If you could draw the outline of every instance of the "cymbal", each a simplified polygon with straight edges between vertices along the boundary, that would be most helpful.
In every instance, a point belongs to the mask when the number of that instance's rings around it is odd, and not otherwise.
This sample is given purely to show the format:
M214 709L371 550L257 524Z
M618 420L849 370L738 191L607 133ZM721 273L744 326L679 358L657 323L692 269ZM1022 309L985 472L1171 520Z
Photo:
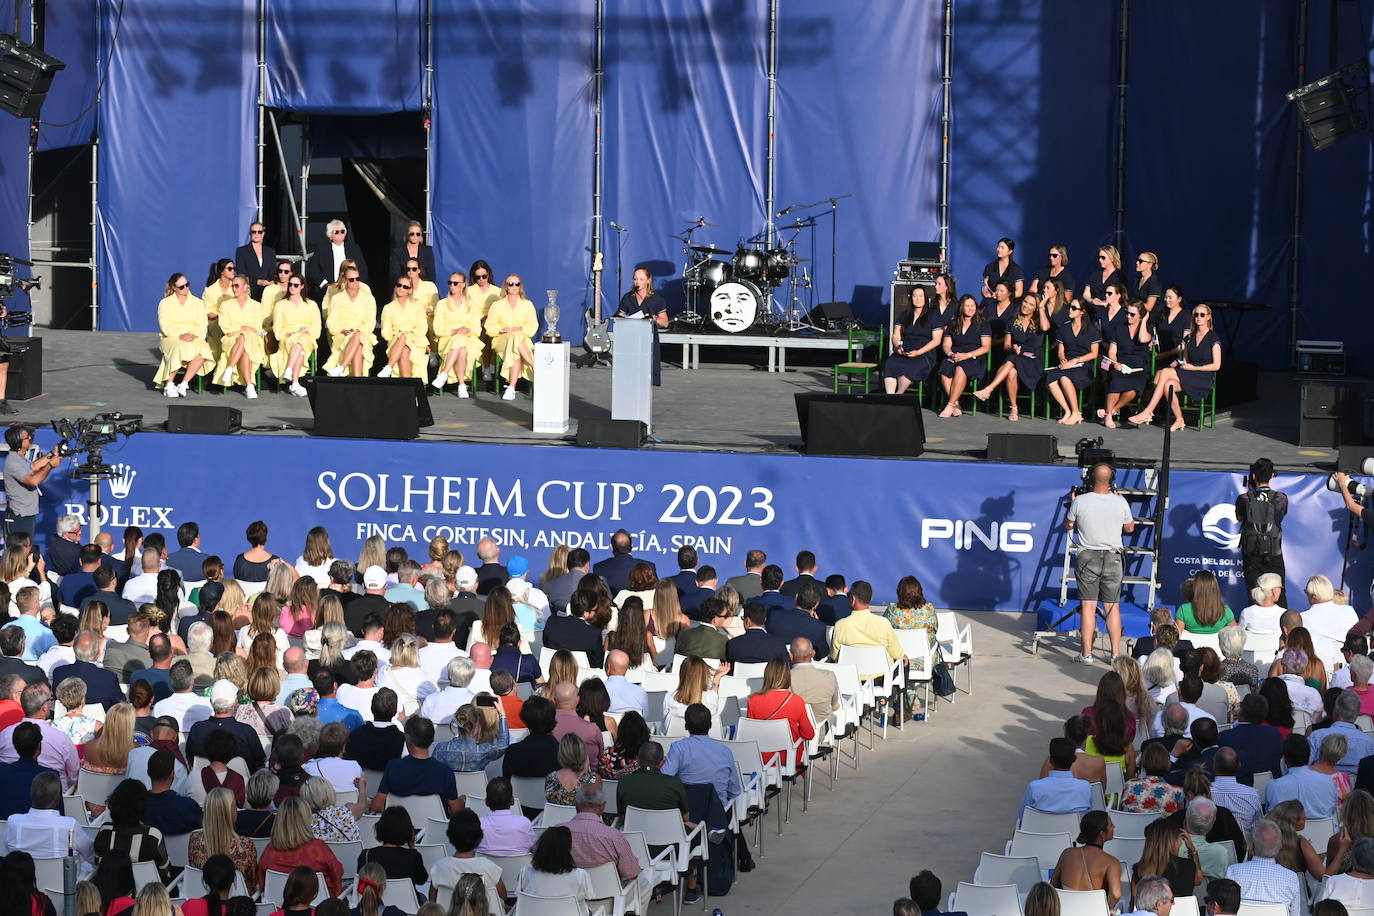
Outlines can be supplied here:
M698 253L728 255L733 253L730 251L707 245L708 246L694 246L690 249Z
M670 238L685 243L689 242L689 239L685 237L676 235L670 235Z

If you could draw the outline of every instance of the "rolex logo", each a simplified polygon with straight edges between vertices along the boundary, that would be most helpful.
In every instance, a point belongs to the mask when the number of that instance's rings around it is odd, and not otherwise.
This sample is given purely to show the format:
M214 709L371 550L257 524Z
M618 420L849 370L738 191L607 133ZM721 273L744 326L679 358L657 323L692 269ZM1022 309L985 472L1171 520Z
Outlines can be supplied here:
M129 495L133 482L137 475L137 470L124 463L119 463L113 466L117 474L108 480L112 496L122 499Z

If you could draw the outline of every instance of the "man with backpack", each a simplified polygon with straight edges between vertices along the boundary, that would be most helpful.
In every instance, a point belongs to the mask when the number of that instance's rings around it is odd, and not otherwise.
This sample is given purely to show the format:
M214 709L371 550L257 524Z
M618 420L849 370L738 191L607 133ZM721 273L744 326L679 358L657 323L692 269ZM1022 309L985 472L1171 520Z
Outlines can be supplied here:
M1270 487L1274 474L1274 464L1269 458L1258 458L1250 467L1246 491L1238 496L1235 506L1236 517L1241 526L1240 541L1246 587L1251 590L1256 587L1259 576L1272 572L1285 579L1285 567L1282 552L1282 522L1288 510L1287 495ZM1286 608L1285 596L1281 591L1278 603Z

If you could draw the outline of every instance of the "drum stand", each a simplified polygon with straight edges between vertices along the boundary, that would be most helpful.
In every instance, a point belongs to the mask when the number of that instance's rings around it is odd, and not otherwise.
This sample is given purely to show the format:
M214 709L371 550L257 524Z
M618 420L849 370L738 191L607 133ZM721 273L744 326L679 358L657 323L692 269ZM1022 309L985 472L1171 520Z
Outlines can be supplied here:
M685 229L683 235L671 237L683 242L684 264L682 272L685 293L684 300L684 310L675 317L674 321L682 325L693 327L701 326L704 320L699 308L700 286L694 283L692 278L697 269L710 259L706 256L693 252L692 234L706 224L702 218Z

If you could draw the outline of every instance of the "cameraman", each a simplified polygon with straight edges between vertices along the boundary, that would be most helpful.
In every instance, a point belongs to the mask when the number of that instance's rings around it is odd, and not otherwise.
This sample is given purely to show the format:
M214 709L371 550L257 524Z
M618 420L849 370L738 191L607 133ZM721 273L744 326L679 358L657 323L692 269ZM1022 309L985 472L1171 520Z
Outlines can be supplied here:
M1370 507L1357 500L1350 490L1350 476L1343 472L1337 471L1331 476L1335 482L1348 510L1368 526L1374 521L1374 515L1370 511Z
M38 488L61 460L53 453L38 456L31 464L25 455L33 442L33 428L22 425L14 425L5 430L4 439L10 450L3 464L4 486L7 504L4 520L7 533L26 532L32 535L36 529L36 520L39 507Z
M1282 522L1288 510L1287 495L1270 487L1275 471L1271 459L1261 457L1250 466L1246 492L1239 495L1235 504L1235 516L1241 527L1240 538L1245 582L1248 590L1255 588L1259 577L1265 573L1274 573L1284 580L1285 566L1282 551ZM1281 590L1278 603L1287 608L1285 593Z
M1109 464L1096 464L1089 471L1091 491L1072 496L1066 522L1066 531L1076 532L1079 548L1075 563L1075 574L1081 603L1082 663L1091 664L1098 601L1104 603L1113 659L1119 654L1122 631L1119 603L1123 574L1123 533L1133 533L1134 522L1128 502L1112 489L1114 470Z

